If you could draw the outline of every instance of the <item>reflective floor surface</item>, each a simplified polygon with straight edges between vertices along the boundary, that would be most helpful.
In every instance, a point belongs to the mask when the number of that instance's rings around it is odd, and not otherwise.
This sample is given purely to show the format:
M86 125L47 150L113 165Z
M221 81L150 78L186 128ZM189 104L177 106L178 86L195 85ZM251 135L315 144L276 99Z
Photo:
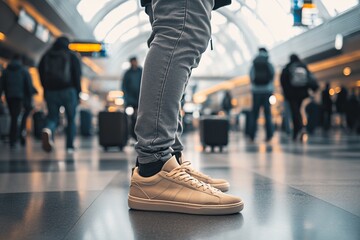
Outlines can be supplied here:
M64 153L64 140L61 136L56 143L56 152L47 155L41 151L39 142L29 139L26 149L9 150L6 145L0 143L0 239L42 239L102 240L113 239L253 239L315 240L319 239L360 240L360 138L356 136L348 136L335 132L326 136L310 137L307 143L303 144L290 142L285 136L278 135L269 145L260 141L250 144L244 140L242 133L231 133L230 144L223 153L202 153L197 132L184 136L184 142L187 147L185 153L186 159L191 159L195 167L212 176L229 179L231 186L229 193L242 197L245 203L245 207L241 214L225 216L199 216L171 213L148 212L129 210L127 206L127 196L131 169L135 160L135 154L132 146L127 146L123 152L113 151L105 152L98 146L97 138L77 139L78 150L72 155Z

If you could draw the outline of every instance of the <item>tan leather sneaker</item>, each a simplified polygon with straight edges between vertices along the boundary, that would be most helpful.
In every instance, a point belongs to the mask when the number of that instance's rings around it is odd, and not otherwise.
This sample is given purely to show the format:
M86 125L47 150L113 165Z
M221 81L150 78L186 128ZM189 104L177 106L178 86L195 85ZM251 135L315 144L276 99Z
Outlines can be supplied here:
M179 165L175 157L173 157L165 163L161 171L153 176L149 177L143 177L139 175L138 168L135 168L132 176L130 189L128 199L128 204L131 209L155 211L177 212L182 213L206 215L218 215L233 214L241 211L244 205L241 199L224 193L208 184L202 182L188 174L184 168Z
M196 170L191 166L191 162L187 161L184 161L183 157L181 156L180 155L179 159L181 166L187 173L196 178L199 180L211 185L216 188L224 192L228 191L230 186L229 182L224 179L215 179Z

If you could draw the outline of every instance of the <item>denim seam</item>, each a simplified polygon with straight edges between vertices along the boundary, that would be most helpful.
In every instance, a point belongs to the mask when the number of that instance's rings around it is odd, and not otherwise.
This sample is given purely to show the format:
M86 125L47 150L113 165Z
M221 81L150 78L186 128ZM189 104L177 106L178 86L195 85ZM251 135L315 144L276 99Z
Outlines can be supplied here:
M156 134L150 145L153 146L154 143L157 139L159 135L158 133L159 119L161 111L161 107L163 99L163 95L165 90L166 82L168 76L170 65L172 62L172 61L175 51L177 48L179 44L181 38L184 32L186 25L187 14L187 10L188 0L185 0L185 4L183 26L181 30L180 34L176 42L171 55L170 58L169 62L167 66L164 78L162 82L159 105L157 111L155 123Z

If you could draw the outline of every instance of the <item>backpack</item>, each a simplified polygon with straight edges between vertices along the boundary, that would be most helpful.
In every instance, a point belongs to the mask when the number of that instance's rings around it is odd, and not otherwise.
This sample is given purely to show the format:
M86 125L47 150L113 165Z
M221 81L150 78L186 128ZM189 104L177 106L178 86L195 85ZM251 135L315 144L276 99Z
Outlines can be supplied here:
M72 86L71 71L71 54L65 51L50 51L49 53L45 55L44 64L44 71L46 75L46 80L50 82L52 82L48 84L58 88L63 88Z
M257 85L266 85L270 83L272 79L271 73L269 67L269 65L267 61L254 61L254 75L255 73L254 84Z
M290 84L294 87L303 87L307 86L309 82L308 71L305 67L300 64L296 63L294 63L290 68Z

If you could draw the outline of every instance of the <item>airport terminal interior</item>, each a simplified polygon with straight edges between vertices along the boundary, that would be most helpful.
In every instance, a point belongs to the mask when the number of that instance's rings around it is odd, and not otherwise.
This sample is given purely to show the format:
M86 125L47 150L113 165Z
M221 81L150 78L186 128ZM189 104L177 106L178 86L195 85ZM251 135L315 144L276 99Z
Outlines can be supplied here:
M45 240L67 239L76 240L147 239L214 239L349 240L360 240L360 0L233 0L229 4L213 11L211 15L211 39L198 67L194 68L179 105L183 131L180 139L184 146L181 158L191 162L193 168L214 178L226 179L230 185L227 193L241 198L244 206L241 212L225 215L203 215L165 211L147 211L129 208L129 189L138 154L134 147L139 146L134 129L137 115L139 92L135 99L136 104L130 104L129 78L140 90L141 73L149 50L148 41L152 33L152 26L140 0L0 0L0 240ZM60 70L71 83L56 93L46 79L55 79ZM59 46L59 39L67 39L64 51L72 54L57 55L51 51ZM306 93L298 104L294 99L304 88ZM51 103L67 99L53 108ZM156 8L154 3L162 0L153 0L149 7ZM289 92L289 84L297 90ZM265 63L257 61L261 57Z

